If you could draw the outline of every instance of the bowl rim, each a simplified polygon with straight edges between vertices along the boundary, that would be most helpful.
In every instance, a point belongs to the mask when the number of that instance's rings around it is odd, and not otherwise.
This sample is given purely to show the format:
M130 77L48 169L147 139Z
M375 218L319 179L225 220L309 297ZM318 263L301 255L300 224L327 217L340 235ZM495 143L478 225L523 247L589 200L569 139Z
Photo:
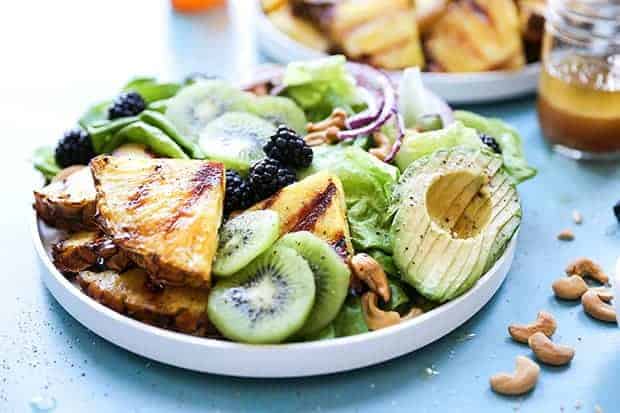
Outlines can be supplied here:
M36 252L47 270L59 284L69 291L71 295L91 310L97 312L114 321L148 334L152 334L172 340L203 347L223 349L233 351L251 350L255 352L268 352L290 350L309 350L325 348L344 348L350 345L370 341L377 341L396 337L404 330L412 329L430 319L441 317L445 313L456 307L483 286L491 280L493 274L499 269L512 253L517 244L519 229L517 229L508 243L503 253L489 270L481 276L470 290L460 296L433 309L417 317L386 328L351 336L304 342L273 344L247 344L211 338L194 336L150 325L116 312L93 299L84 293L67 279L54 265L43 241L41 234L41 225L45 225L33 210L30 224L32 237Z

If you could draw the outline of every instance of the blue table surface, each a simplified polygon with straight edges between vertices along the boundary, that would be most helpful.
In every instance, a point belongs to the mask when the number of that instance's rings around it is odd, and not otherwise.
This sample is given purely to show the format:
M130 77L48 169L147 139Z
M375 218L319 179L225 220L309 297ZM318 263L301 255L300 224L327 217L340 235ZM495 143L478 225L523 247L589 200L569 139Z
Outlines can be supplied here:
M491 302L461 328L426 348L387 363L347 373L311 378L287 380L250 380L195 373L149 361L104 341L76 322L55 301L40 281L41 268L31 245L29 227L31 188L39 182L30 170L29 155L35 146L52 142L69 126L88 103L112 94L133 74L152 74L174 78L199 70L231 78L247 76L261 60L252 34L251 11L248 0L233 1L229 11L221 9L198 17L172 14L167 3L143 0L128 2L8 2L0 7L0 36L3 54L0 72L0 113L4 158L0 165L4 193L0 216L0 258L4 265L0 295L0 412L30 412L32 399L55 400L55 412L290 412L295 411L432 412L620 412L620 331L616 326L595 321L584 314L578 304L556 302L549 287L570 259L584 255L594 258L610 271L620 250L620 229L610 209L620 195L620 170L617 164L588 164L574 162L551 152L540 137L533 97L471 108L484 114L503 118L517 127L523 135L529 161L540 169L537 178L519 186L524 212L517 254L508 278ZM569 367L553 368L543 366L538 386L531 394L516 398L499 397L490 390L487 378L498 371L512 371L515 356L529 353L528 347L511 342L506 333L507 324L532 320L541 308L552 312L560 324L554 340L576 347L576 357ZM574 242L560 242L554 237L563 228L572 228L577 236ZM580 210L585 220L582 226L572 224L572 210ZM439 374L427 375L426 368L431 367Z

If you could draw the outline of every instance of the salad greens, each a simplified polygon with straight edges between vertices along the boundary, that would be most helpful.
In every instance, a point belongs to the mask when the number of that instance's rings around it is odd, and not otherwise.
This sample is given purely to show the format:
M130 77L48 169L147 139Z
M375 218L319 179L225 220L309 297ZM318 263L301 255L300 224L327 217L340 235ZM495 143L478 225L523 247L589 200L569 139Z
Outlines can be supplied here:
M175 158L189 158L189 156L183 152L182 148L163 131L156 127L148 124L142 121L136 121L125 127L115 134L112 146L114 148L119 146L126 141L128 142L145 144L148 147L156 154L166 157Z
M521 138L515 129L498 119L484 117L467 111L455 111L453 124L440 114L439 102L431 99L422 82L419 69L414 68L405 70L398 86L398 99L387 76L381 84L392 93L384 93L381 105L369 100L368 81L355 74L354 65L347 66L345 56L331 56L326 58L289 64L283 72L282 83L276 87L277 96L255 96L227 85L221 97L203 89L196 99L187 99L180 113L187 115L186 123L199 124L195 129L204 133L207 123L193 122L210 111L214 114L207 121L226 119L233 112L251 113L269 123L270 129L259 139L256 127L239 117L225 125L227 133L222 133L207 144L222 145L227 152L238 143L254 142L262 160L264 137L270 138L278 124L283 123L301 134L305 130L306 120L314 122L326 119L336 107L343 109L350 115L345 132L337 136L342 142L313 147L313 160L310 167L296 173L299 180L323 170L328 170L339 178L343 185L347 210L346 215L355 252L366 252L375 259L387 274L391 297L389 301L380 303L381 308L403 314L413 305L431 308L437 304L421 298L406 279L406 272L393 256L398 257L398 240L391 226L404 194L398 178L411 178L405 170L415 161L432 156L438 150L459 147L490 151L480 138L482 133L494 138L500 147L504 170L517 184L531 178L537 173L526 162ZM181 83L161 82L151 77L136 77L123 87L122 92L135 91L143 97L147 108L135 115L110 120L108 114L112 100L104 100L93 105L79 118L78 125L90 135L95 153L109 153L125 142L147 145L151 152L164 157L184 159L205 159L207 148L201 149L190 132L184 133L172 113L192 82ZM349 295L332 324L305 340L319 340L368 332L359 296ZM53 148L43 147L35 150L32 163L49 180L62 169L56 163ZM393 165L380 160L368 152L373 145L373 132L378 130L388 137L396 154ZM386 110L387 115L376 119Z
M392 186L398 181L399 172L395 167L382 162L362 149L356 146L333 145L316 147L313 164L300 177L307 176L321 170L328 170L338 176L342 182L346 199L348 220L350 225L352 241L356 249L364 251L375 248L389 253L391 249L390 220L387 213L390 202Z
M52 179L61 169L57 164L54 157L54 149L48 146L46 146L37 148L34 152L32 161L35 168L42 173L47 180Z
M177 83L162 83L151 77L136 77L125 85L122 90L125 92L132 91L139 93L145 101L148 104L173 97L179 91L182 86Z
M334 328L336 337L344 337L364 333L369 331L363 316L360 297L350 296L346 300L339 313L332 323Z
M353 77L346 71L346 58L340 54L316 60L290 63L285 70L283 81L284 95L294 100L306 113L307 118L311 121L317 121L327 118L335 107L339 107L350 113L355 113L363 103L360 92Z
M455 118L462 122L466 126L477 130L494 138L498 143L502 151L502 155L504 164L504 168L510 176L514 179L517 184L534 177L537 173L536 169L529 166L526 160L522 144L522 140L518 132L511 126L499 119L495 118L487 118L471 112L463 111L454 111Z
M483 147L484 145L480 140L478 134L474 129L465 127L461 122L456 122L443 129L425 132L418 132L414 130L407 130L400 150L395 159L396 164L402 172L413 162L440 149L451 148L456 146L477 147Z

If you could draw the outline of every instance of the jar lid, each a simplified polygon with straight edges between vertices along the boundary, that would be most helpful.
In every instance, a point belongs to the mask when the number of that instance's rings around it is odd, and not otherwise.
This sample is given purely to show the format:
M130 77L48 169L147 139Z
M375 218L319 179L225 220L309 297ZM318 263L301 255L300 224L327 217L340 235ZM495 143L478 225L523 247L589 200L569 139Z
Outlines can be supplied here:
M620 3L616 1L602 0L550 0L547 15L547 21L554 29L572 40L590 44L594 43L597 48L606 49L613 49L620 53Z

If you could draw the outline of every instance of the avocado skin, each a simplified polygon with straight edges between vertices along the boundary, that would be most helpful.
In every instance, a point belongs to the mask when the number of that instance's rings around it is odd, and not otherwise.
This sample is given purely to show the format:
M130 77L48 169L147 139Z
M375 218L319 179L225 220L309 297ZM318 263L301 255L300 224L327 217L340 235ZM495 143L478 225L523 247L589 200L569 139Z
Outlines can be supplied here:
M449 301L469 290L484 273L489 270L502 254L519 226L521 218L521 208L516 188L502 168L502 161L500 157L484 149L457 147L435 152L412 163L404 172L394 191L393 206L394 219L392 224L394 255L394 261L404 280L412 286L422 295L431 300L441 302Z

